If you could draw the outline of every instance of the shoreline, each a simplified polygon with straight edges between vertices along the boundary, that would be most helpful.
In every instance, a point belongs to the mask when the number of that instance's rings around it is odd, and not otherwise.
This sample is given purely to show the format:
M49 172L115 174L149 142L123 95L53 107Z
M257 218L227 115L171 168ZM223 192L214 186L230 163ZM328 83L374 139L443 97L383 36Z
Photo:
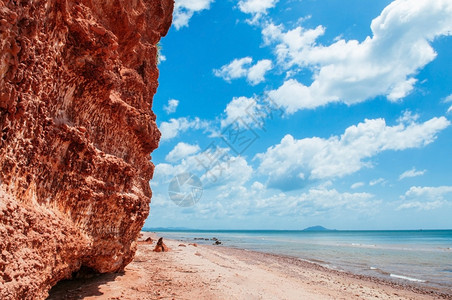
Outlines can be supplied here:
M452 291L408 282L401 282L336 270L325 267L319 264L294 257L235 248L225 246L195 245L176 240L164 239L165 244L169 246L170 251L161 253L153 252L157 234L143 231L134 261L126 267L124 273L95 275L91 278L79 279L62 282L52 289L50 299L201 299L370 299L452 299ZM153 243L143 242L148 237L152 237Z
M429 285L429 284L422 281L423 285L418 285L419 283L407 280L402 280L398 281L396 276L393 280L375 276L365 275L359 274L344 270L339 270L327 267L315 262L305 259L293 256L281 254L276 254L265 252L244 249L225 246L218 247L226 249L228 253L232 250L237 250L238 252L245 251L250 254L267 256L276 260L284 260L291 261L301 267L305 267L328 273L333 273L339 276L345 275L345 276L360 280L386 285L415 292L420 294L431 295L435 295L447 299L452 299L452 289L450 294L448 293L446 288L441 288ZM208 247L217 247L219 246L202 245Z
M368 230L346 231L324 231L314 232L297 231L293 234L288 231L262 230L238 230L236 234L232 229L221 232L216 230L202 232L201 230L169 231L155 231L167 238L188 242L198 242L203 244L212 245L212 236L219 238L224 246L298 258L310 262L335 270L393 281L403 284L411 283L417 286L431 287L452 292L452 270L448 262L452 257L452 251L450 245L452 230L444 230L446 234L439 234L437 230L430 230L428 234L405 234L414 231L388 230L378 230L376 234L367 234Z

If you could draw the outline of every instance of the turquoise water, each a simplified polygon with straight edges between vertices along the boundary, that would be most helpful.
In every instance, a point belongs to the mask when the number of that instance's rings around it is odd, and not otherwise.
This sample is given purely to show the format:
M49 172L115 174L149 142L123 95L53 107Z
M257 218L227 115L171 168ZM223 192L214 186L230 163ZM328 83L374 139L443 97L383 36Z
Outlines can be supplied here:
M301 231L258 231L216 230L212 231L194 230L185 230L183 231L159 231L159 235L167 238L200 243L213 244L212 240L199 240L199 238L217 238L226 246L277 254L293 256L320 264L335 269L349 271L360 274L386 278L404 282L415 282L445 288L452 291L452 230L385 231L321 231L317 232Z

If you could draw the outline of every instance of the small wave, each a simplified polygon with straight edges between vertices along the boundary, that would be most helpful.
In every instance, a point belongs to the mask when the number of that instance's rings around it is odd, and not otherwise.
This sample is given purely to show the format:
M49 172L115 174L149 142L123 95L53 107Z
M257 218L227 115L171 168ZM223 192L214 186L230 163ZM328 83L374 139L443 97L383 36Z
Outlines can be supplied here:
M372 265L369 269L378 273L382 275L389 276L393 274L384 271L376 267L372 267Z
M444 251L448 252L452 250L452 248L448 247L437 247L438 250Z
M322 260L312 258L308 260L307 261L309 262L323 265L326 264L327 264L327 262Z
M419 279L406 276L394 274L390 274L390 277L401 279L402 279L414 282L427 282L424 280Z
M351 246L356 247L369 248L373 248L377 246L374 244L365 244L355 243L351 243Z

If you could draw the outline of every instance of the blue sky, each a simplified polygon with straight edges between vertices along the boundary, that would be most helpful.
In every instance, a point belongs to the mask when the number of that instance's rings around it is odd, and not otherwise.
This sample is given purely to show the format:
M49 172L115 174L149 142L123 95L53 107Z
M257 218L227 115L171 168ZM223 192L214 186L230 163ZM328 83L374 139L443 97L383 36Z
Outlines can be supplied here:
M168 34L161 42L159 87L154 99L153 107L162 136L159 147L151 156L156 167L151 186L153 193L150 215L144 227L182 227L206 229L299 229L318 224L335 229L385 229L452 228L452 125L452 37L452 2L448 0L345 1L321 0L244 0L238 1L176 0L173 25ZM183 207L177 205L169 198L168 185L176 175L188 172L200 179L203 188L201 197L195 205Z

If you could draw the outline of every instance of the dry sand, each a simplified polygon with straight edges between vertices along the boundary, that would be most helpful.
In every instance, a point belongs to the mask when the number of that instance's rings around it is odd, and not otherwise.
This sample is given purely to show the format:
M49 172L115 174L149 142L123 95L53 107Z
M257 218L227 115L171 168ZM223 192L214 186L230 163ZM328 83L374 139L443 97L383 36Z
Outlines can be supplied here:
M378 279L330 270L315 264L293 258L230 248L221 246L193 245L170 240L163 241L171 248L169 252L157 253L153 251L156 241L156 236L150 233L144 233L143 239L151 235L154 239L154 243L140 243L134 261L127 266L124 273L99 275L88 279L81 279L62 282L53 289L49 299L442 299L452 299L452 295L431 288L419 287L412 285L404 285Z

